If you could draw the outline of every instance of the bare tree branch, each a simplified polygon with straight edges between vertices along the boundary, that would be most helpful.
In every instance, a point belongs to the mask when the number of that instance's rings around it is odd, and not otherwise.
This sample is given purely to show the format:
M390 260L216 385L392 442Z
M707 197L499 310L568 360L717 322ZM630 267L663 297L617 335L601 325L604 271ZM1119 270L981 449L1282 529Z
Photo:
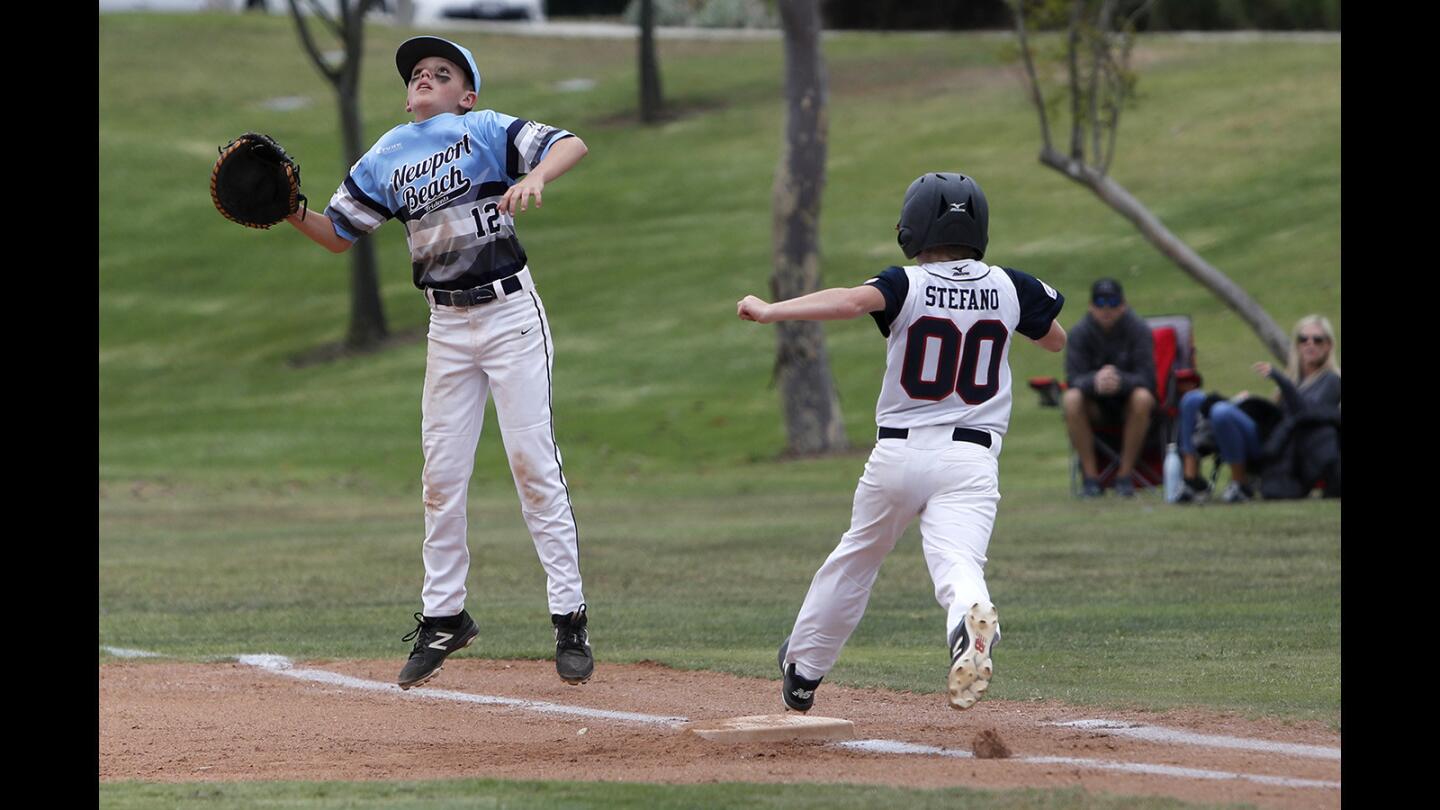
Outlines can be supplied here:
M1107 175L1115 153L1118 133L1118 121L1122 106L1118 101L1109 105L1108 138L1106 149L1098 166L1100 173Z
M1092 35L1094 39L1093 51L1095 59L1093 68L1097 76L1091 81L1097 96L1101 95L1101 85L1103 81L1105 99L1091 98L1092 163L1102 165L1106 163L1106 155L1101 146L1104 129L1101 122L1100 110L1103 104L1117 110L1119 106L1118 94L1123 93L1123 71L1116 66L1111 56L1109 33L1115 7L1116 0L1103 0Z
M1050 149L1052 145L1044 101L1035 69L1026 31L1023 6L1025 0L1009 0L1016 20L1017 35L1033 102L1037 109L1044 148Z
M340 75L338 71L331 68L316 44L304 16L300 11L297 0L288 0L296 23L298 32L303 46L317 67L327 79L333 83L339 83Z
M330 30L332 34L338 39L344 40L344 35L339 24L332 18L327 10L316 0L307 0L307 4L312 8L313 12ZM348 0L338 0L340 14L346 17Z
M1282 359L1288 356L1288 336L1270 317L1263 308L1240 287L1206 261L1176 236L1138 200L1114 180L1081 162L1069 159L1052 150L1042 150L1040 157L1042 163L1059 171L1076 182L1088 188L1110 207L1131 221L1148 241L1186 273L1213 293L1250 325L1274 355Z
M1122 41L1122 52L1118 60L1112 58L1108 60L1113 77L1114 91L1107 104L1108 120L1106 125L1108 129L1108 142L1104 153L1099 156L1098 166L1102 174L1108 174L1116 149L1118 130L1118 121L1125 101L1131 92L1129 68L1129 57L1134 41L1133 28L1128 28Z
M1139 18L1149 11L1154 4L1155 0L1145 0L1134 12L1127 17L1125 24L1125 29L1133 35L1135 26Z
M1124 20L1121 32L1114 31L1117 0L1101 0L1093 26L1082 14L1088 0L1072 0L1067 51L1064 57L1069 67L1068 84L1072 117L1070 156L1063 155L1051 145L1038 72L1034 64L1023 17L1024 0L1011 0L1031 93L1040 117L1043 144L1039 156L1040 162L1084 186L1115 211L1128 219L1159 252L1219 299L1246 322L1276 358L1286 359L1289 338L1259 303L1175 235L1133 195L1107 175L1116 152L1118 122L1126 100L1133 96L1133 78L1129 66L1135 39L1135 21L1154 1L1148 0ZM1082 102L1080 61L1077 54L1083 25L1092 50L1088 106ZM1085 161L1083 126L1091 126L1092 153L1090 162ZM1088 121L1081 114L1082 105L1090 107Z
M1108 144L1102 160L1098 164L1101 172L1107 175L1115 155L1118 130L1118 122L1126 98L1133 94L1132 81L1130 70L1130 59L1136 39L1136 24L1139 17L1153 5L1156 0L1146 0L1122 23L1119 58L1109 60L1114 72L1117 91L1113 99L1108 124L1109 133Z
M346 55L345 63L340 67L344 80L349 86L355 86L358 81L363 52L363 18L372 0L362 0L347 9L345 0L340 0L342 14L341 27Z
M1096 35L1102 39L1108 37L1115 10L1116 0L1103 0L1097 16Z
M1087 101L1089 107L1086 122L1090 137L1090 162L1096 162L1099 158L1099 147L1101 135L1099 128L1099 113L1102 95L1102 80L1105 76L1104 56L1105 44L1103 37L1103 29L1089 27L1088 22L1082 19L1080 23L1080 33L1082 37L1089 40L1090 48L1090 64L1089 89Z
M1084 0L1073 0L1070 27L1067 49L1070 72L1071 112L1071 124L1070 155L1077 160L1083 160L1083 139L1081 109L1081 98L1077 50Z

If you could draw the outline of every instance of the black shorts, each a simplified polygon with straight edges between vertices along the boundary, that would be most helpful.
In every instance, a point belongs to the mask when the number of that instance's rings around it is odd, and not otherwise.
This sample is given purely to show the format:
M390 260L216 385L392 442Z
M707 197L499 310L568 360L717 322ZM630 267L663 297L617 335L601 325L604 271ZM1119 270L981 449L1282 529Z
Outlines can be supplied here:
M1125 406L1130 395L1125 395L1099 396L1090 396L1089 399L1097 405L1100 415L1100 425L1109 426L1118 426L1124 424Z

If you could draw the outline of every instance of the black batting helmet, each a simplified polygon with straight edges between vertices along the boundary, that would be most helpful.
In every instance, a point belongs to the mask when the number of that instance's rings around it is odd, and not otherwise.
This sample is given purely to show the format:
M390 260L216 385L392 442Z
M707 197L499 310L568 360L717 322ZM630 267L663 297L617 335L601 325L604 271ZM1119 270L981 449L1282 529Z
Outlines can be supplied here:
M973 248L983 258L988 242L988 203L978 183L971 177L956 173L928 173L916 179L906 191L899 220L897 240L907 258L912 258L928 248L944 245L961 245Z

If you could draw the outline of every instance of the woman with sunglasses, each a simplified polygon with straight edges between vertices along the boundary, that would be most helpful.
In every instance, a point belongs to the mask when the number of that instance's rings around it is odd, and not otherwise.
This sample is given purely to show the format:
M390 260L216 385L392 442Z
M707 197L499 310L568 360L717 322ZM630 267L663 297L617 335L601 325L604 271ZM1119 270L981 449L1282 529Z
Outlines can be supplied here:
M1296 381L1300 399L1306 407L1339 409L1341 400L1340 369L1335 360L1333 327L1326 317L1316 314L1299 319L1295 327L1286 373L1263 361L1253 365L1253 371L1282 385ZM1230 465L1231 482L1219 498L1223 503L1249 502L1254 496L1247 465L1259 457L1263 440L1255 420L1237 404L1250 394L1243 392L1232 400L1214 402L1208 415L1221 460ZM1195 501L1208 494L1209 484L1199 474L1199 464L1193 436L1198 417L1208 396L1199 390L1188 393L1182 400L1178 441L1183 461L1185 481L1179 498L1181 502ZM1289 410L1277 392L1276 398L1283 410Z

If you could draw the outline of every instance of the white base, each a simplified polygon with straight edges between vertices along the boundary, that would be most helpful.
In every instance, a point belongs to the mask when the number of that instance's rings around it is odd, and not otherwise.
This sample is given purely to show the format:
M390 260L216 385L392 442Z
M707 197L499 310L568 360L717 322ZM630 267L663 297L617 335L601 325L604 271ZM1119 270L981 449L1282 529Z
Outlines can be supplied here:
M697 721L685 725L681 729L712 741L738 743L742 742L808 740L828 740L851 739L855 736L854 725L851 721L835 718L813 716L795 713L737 717L717 720Z

